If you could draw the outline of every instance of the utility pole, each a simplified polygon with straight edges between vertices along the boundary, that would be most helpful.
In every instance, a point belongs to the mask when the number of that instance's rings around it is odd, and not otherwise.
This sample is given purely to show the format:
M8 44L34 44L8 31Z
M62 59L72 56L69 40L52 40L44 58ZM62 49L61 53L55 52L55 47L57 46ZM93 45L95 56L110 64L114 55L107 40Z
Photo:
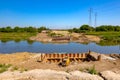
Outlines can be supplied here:
M97 25L97 11L95 14L95 18L94 27L98 26Z
M91 18L92 14L92 8L90 8L89 11L89 26L92 26L92 16Z

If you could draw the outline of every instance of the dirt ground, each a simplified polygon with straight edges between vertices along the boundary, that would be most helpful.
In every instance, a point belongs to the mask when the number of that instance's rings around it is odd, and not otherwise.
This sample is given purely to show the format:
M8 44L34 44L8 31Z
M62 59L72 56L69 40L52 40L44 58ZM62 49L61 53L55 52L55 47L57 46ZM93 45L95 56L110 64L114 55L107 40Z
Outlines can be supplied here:
M36 41L47 42L78 42L82 43L89 42L99 42L101 40L100 37L92 35L87 35L80 33L82 34L78 33L68 33L68 31L59 32L61 31L57 32L59 31L55 31L55 33L57 33L58 35L58 33L62 35L64 36L62 37L70 37L70 40L61 40L53 41L52 38L53 37L48 36L48 33L39 33L35 36L28 38L31 40Z
M36 69L48 69L60 71L70 71L79 70L83 71L84 70L92 67L95 66L95 69L99 72L107 70L109 70L113 71L117 73L120 73L120 59L112 60L106 60L96 61L92 61L86 62L88 61L82 62L78 62L80 63L74 62L72 62L69 66L65 67L58 66L58 63L45 63L37 62L38 57L36 57L40 55L35 53L22 52L21 53L5 54L0 54L0 64L13 64L11 65L16 66L20 68L25 68L29 70Z

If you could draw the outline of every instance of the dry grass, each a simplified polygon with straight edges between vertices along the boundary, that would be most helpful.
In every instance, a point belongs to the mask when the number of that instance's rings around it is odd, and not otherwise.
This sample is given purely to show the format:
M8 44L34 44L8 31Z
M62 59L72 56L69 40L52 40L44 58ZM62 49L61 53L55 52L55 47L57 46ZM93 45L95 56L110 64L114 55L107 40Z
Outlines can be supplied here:
M32 56L36 54L32 54L27 52L19 52L21 53L8 54L0 54L0 63L5 64L3 63L14 64L19 64L19 63L27 60Z

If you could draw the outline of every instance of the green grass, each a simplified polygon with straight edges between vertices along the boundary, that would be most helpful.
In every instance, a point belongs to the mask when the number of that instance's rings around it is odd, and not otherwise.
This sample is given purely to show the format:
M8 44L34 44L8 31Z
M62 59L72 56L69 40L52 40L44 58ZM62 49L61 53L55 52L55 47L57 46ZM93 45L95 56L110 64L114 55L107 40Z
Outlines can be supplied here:
M90 67L80 68L79 71L84 72L91 73L89 74L97 75L98 73L98 72L95 67L95 65L94 65Z
M88 69L88 73L93 74L98 74L97 70L95 69L95 65L92 66L92 67Z
M0 73L2 73L6 71L8 71L8 69L12 71L16 71L16 70L21 72L19 73L25 72L23 71L28 71L28 69L26 68L20 68L16 66L12 66L11 64L0 64Z
M8 70L6 69L8 68L3 68L5 67L1 68L0 69L0 73L2 73Z
M17 40L15 41L24 40L28 40L31 36L35 36L36 34L37 33L32 33L22 32L20 33L16 32L8 33L4 33L0 32L0 40L6 41L7 40Z
M120 38L120 32L86 32L87 35L91 35L104 36L119 36Z
M8 70L8 68L12 66L11 64L0 64L0 73L2 73Z
M112 43L113 45L116 44L114 45L119 44L120 44L120 32L86 32L87 35L94 35L98 36L102 39L101 44L103 44L107 42L108 46L109 45ZM108 44L108 43L109 43L110 44Z

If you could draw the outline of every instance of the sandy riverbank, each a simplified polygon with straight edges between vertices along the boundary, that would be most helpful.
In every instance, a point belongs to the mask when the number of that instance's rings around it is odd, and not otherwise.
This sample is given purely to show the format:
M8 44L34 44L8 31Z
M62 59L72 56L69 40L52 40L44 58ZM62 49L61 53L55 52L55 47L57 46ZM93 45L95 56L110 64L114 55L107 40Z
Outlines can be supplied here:
M92 61L78 62L80 63L76 62L72 63L68 66L66 67L60 67L59 68L58 63L45 63L37 62L38 59L41 54L40 53L36 53L22 52L18 52L20 53L5 54L0 54L0 64L10 64L15 65L19 67L24 67L28 69L47 69L60 70L64 70L69 69L70 71L73 70L79 70L80 68L84 68L89 67L95 65L97 70L97 71L110 70L120 69L120 54L102 54L102 55L113 58L114 59L116 60L110 60L109 58L103 59L100 61ZM94 54L96 53L94 52L93 52Z
M39 53L33 53L23 52L19 52L21 53L5 54L0 54L0 64L12 64L12 66L15 66L19 68L23 68L28 70L27 72L29 73L24 73L24 74L28 74L27 75L33 71L34 74L34 72L34 70L36 71L35 72L37 72L35 69L41 70L45 70L46 72L47 69L51 70L55 70L55 72L62 71L64 71L62 72L69 75L71 74L67 72L69 72L80 71L85 73L88 74L88 72L86 72L86 69L88 69L94 66L95 66L96 71L99 73L106 71L110 71L115 72L112 74L116 73L114 74L119 74L120 76L120 55L118 54L106 54L108 55L102 54L103 55L107 57L109 57L115 60L112 60L108 58L105 59L104 57L101 61L92 61L86 62L88 61L77 63L78 62L71 63L69 66L65 67L61 67L57 65L59 64L55 63L43 63L37 62L37 60L40 55ZM19 74L19 72L17 72L13 73L15 72L10 73L12 72L8 72L8 75L12 74L12 73L14 74L18 73L18 75L13 75L16 76L20 75L22 76L23 74ZM39 76L42 72L39 73L38 71L38 73L35 73L35 74L39 74ZM2 73L0 73L0 78L1 76L2 75L4 74ZM32 80L30 79L26 79L28 78L24 79L25 80ZM34 80L41 80L39 79L31 79ZM68 77L72 80L73 80L70 76ZM66 79L59 79L62 80L68 80ZM5 80L10 80L8 79L2 79ZM10 79L13 80L18 80L16 79ZM48 80L50 79L46 79L44 80ZM52 79L50 80L54 80L56 79ZM85 80L89 80L91 79L87 79ZM99 79L97 80L101 80L103 79ZM3 73L6 74L7 72ZM44 73L46 74L48 72ZM85 79L84 77L83 80ZM23 79L18 79L21 80ZM78 80L80 79L75 79ZM58 76L57 74L56 76ZM111 80L113 80L112 78ZM54 74L54 71L53 72Z
M77 42L82 43L95 42L97 43L100 42L101 38L100 40L100 37L92 35L87 35L80 33L82 34L78 33L68 33L70 34L66 33L62 34L62 30L61 32L61 35L64 35L62 37L58 37L57 36L58 40L53 40L54 38L48 35L50 34L46 33L39 33L35 36L29 38L30 40L44 42L65 42L63 43L68 42ZM67 38L67 37L71 38L68 40L62 39L58 39L61 38Z

